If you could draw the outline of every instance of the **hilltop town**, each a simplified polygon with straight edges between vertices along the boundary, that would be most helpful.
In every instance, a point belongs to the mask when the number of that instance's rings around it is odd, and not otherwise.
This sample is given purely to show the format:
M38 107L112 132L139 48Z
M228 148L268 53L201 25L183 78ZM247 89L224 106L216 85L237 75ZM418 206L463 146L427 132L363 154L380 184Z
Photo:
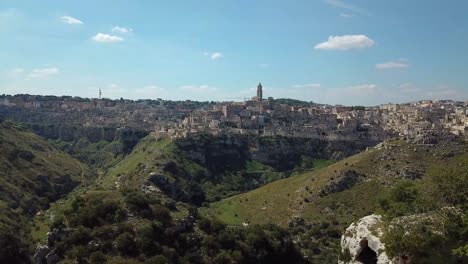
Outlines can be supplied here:
M262 136L273 136L277 135L291 137L316 138L331 140L361 140L382 141L389 138L402 137L430 142L432 137L453 136L468 137L468 102L445 100L434 101L428 100L399 104L386 104L368 107L358 106L329 105L285 99L276 100L271 97L264 98L262 85L258 84L256 97L240 102L209 102L153 100L128 100L94 99L66 96L0 95L0 116L27 124L44 124L61 126L65 123L69 126L89 128L103 127L138 130L153 134L156 138L182 138L201 133L216 135L225 134L252 134Z

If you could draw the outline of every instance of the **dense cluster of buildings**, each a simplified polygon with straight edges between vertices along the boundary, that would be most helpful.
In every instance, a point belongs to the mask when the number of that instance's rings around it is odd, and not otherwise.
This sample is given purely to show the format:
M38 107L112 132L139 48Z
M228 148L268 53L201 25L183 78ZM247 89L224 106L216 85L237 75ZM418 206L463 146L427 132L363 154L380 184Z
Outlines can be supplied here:
M237 134L250 134L270 136L277 135L292 137L320 138L330 140L358 140L362 139L378 141L394 137L414 138L429 135L449 134L468 138L468 103L449 100L431 101L421 101L403 104L388 104L372 107L357 107L309 103L291 100L276 100L272 98L264 99L262 85L257 86L257 96L243 102L206 102L150 100L133 100L86 99L74 97L36 96L28 95L0 96L0 114L22 122L32 123L39 122L66 122L82 126L98 126L131 127L153 132L156 137L182 138L201 133L209 133L215 135L226 133Z

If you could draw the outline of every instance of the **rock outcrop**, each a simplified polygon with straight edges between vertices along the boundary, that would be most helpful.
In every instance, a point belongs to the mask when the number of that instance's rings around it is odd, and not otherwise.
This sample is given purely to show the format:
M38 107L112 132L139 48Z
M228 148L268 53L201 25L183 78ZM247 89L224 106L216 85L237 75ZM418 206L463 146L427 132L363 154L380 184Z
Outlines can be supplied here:
M333 159L338 160L358 153L378 143L370 140L353 141L341 140L328 140L311 138L285 137L277 136L263 137L259 136L231 135L214 136L202 134L188 138L177 140L176 143L180 149L184 150L188 158L206 167L212 171L222 171L228 169L236 170L243 167L246 160L249 159L254 160L272 167L280 171L291 170L298 164L302 156L306 156L321 159Z
M385 252L385 245L381 242L380 238L383 234L381 216L373 214L362 218L356 223L352 223L346 230L341 239L342 254L345 259L339 261L340 264L350 263L355 264L361 263L368 264L374 263L379 264L394 264L394 262L388 258Z
M358 173L357 171L353 170L349 170L341 174L336 177L338 179L332 179L332 181L327 185L323 187L319 194L322 197L328 195L332 193L340 192L348 189L354 186L358 183L362 181L366 178L366 175Z

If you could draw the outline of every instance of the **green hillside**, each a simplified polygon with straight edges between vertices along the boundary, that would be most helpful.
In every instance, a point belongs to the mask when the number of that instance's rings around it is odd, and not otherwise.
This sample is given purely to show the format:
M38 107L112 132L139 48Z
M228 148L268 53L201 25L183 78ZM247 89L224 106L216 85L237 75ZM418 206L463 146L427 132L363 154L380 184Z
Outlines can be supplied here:
M140 188L145 185L153 185L175 200L200 205L205 202L211 202L243 192L251 190L266 184L286 177L292 173L302 171L310 171L333 163L333 161L324 159L315 159L304 156L298 160L295 169L291 171L281 171L251 158L246 151L247 147L239 148L236 144L224 145L223 138L213 138L209 137L191 140L172 141L168 139L156 139L150 135L139 142L132 152L121 161L107 171L99 182L104 188Z
M435 146L418 146L398 141L385 143L385 147L379 149L375 148L343 160L319 170L302 174L278 181L272 183L252 191L234 196L213 204L206 212L227 223L236 224L245 222L256 223L274 223L283 226L287 226L289 221L296 217L302 218L307 222L319 222L329 219L336 220L344 225L371 213L378 208L377 198L395 183L404 179L423 181L429 176L437 173L440 168L449 167L457 167L460 163L468 165L468 152L467 144L460 143L442 144Z
M237 195L212 204L202 212L230 225L275 224L285 227L293 234L303 254L313 263L335 263L340 257L340 238L345 228L351 223L367 215L375 213L384 215L388 231L382 239L388 246L388 254L392 257L404 254L418 263L452 263L458 261L465 261L468 256L468 144L464 142L440 143L434 146L409 144L402 141L385 142L382 147L371 149L316 171L308 172L274 182L249 192ZM414 219L405 224L405 219Z
M57 150L48 144L44 139L9 121L0 122L0 253L0 262L5 263L1 260L17 260L25 257L27 250L26 244L31 240L29 236L28 219L38 211L48 207L50 203L62 197L72 190L82 182L87 180L88 172L87 167L64 153Z

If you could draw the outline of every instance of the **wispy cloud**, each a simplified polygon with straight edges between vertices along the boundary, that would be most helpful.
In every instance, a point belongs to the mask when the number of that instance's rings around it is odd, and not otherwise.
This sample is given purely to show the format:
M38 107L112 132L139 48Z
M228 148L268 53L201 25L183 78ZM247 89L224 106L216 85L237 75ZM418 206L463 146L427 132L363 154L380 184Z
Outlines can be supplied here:
M6 77L11 78L12 78L16 79L24 76L25 70L22 68L15 68L6 71L5 74ZM0 72L0 77L2 74L4 72Z
M350 86L345 88L345 91L347 91L355 95L367 95L371 93L375 93L376 92L378 88L377 85L373 84L359 84L361 85Z
M80 20L76 18L69 16L63 16L60 18L63 23L74 25L82 24L84 23Z
M321 86L321 84L317 83L309 83L305 84L298 84L291 86L294 88L320 88Z
M10 72L10 73L15 74L21 74L25 72L26 71L22 68L14 68L16 69L12 69Z
M94 41L104 43L113 43L120 42L124 41L124 38L118 36L101 33L99 33L92 37L92 38Z
M339 16L343 18L351 18L355 16L352 14L344 13L340 13Z
M124 27L116 26L112 28L112 32L125 34L129 33L133 31L133 29Z
M217 88L215 87L211 87L207 85L202 85L198 86L192 85L188 85L184 86L181 86L180 89L181 90L183 91L196 93L203 92L212 92L217 90Z
M59 69L54 67L55 68L45 68L33 69L29 75L28 74L28 78L34 79L37 78L41 78L41 79L50 77L56 75L57 75L60 73Z
M218 52L210 52L206 51L202 53L204 54L203 55L210 57L213 60L217 60L222 58L225 56L222 53Z
M215 52L210 55L212 56L210 56L212 60L215 60L223 58L225 56L221 53L219 52Z
M371 14L370 12L364 9L344 2L339 0L322 0L326 3L337 8L343 9L354 12L354 13L358 13L363 15L370 16Z
M149 85L142 88L139 88L135 89L135 94L137 94L139 98L149 98L153 99L165 97L168 95L167 90L167 89L160 87L156 85Z
M408 82L409 83L404 83L400 85L399 85L398 89L400 92L407 93L411 93L420 92L423 90L417 87L413 84Z
M397 69L408 68L409 66L409 64L407 62L403 61L389 61L387 62L376 64L376 68L380 70L393 69Z
M315 46L315 49L324 50L343 50L358 49L365 48L373 46L375 42L371 39L365 35L345 35L341 36L330 36L327 41L320 43Z

